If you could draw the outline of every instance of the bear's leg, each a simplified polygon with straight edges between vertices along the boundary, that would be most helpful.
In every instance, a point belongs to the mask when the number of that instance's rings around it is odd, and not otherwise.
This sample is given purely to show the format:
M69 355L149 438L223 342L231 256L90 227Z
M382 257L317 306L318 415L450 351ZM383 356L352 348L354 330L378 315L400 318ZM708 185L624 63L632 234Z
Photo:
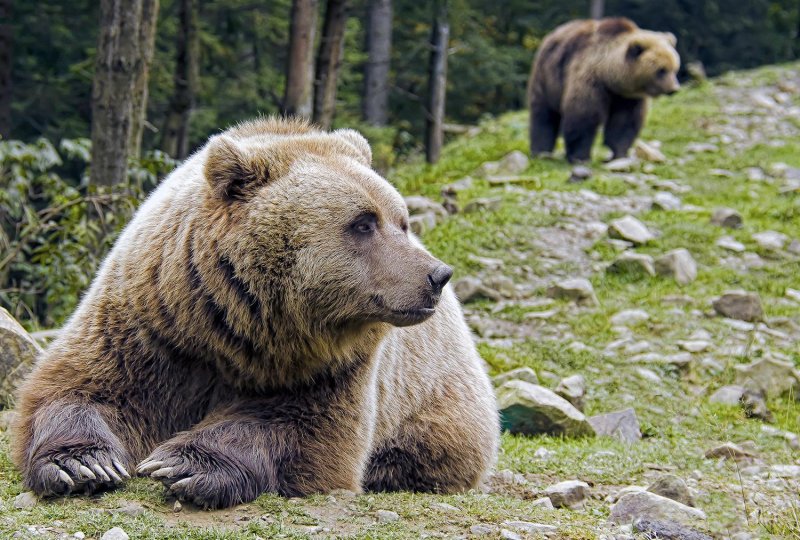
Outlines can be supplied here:
M558 134L561 120L561 116L541 102L535 100L531 103L529 117L529 129L530 151L532 156L553 152Z
M30 438L22 467L23 476L25 485L41 496L65 495L77 491L93 492L102 489L114 487L130 477L128 471L131 461L129 453L120 440L113 432L101 407L82 401L58 400L37 411L31 420Z
M601 115L596 111L575 112L565 113L563 119L563 132L567 158L570 163L576 163L589 161L591 157L591 149L599 126L602 122Z
M626 157L630 148L641 130L646 116L646 99L630 99L619 97L614 97L611 102L609 116L604 128L604 144L613 151L613 159Z
M324 407L324 397L298 392L297 398L263 399L239 403L215 412L191 430L180 434L157 447L136 469L139 474L160 480L174 496L205 508L221 508L251 501L264 492L278 493L285 496L300 496L339 489L359 491L369 447L369 430L353 415L353 407Z

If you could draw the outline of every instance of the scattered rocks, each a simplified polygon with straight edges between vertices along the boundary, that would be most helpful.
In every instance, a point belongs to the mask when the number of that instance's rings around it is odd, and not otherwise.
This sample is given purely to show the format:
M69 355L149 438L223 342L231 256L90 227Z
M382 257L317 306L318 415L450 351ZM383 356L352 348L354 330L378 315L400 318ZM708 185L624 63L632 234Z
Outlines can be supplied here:
M612 160L604 164L604 168L610 172L623 173L632 171L636 166L638 164L638 160L636 158L628 157L623 157Z
M581 305L598 306L599 302L595 294L592 284L586 278L573 278L558 282L548 288L546 292L547 296L551 298L572 300Z
M608 234L610 238L625 240L635 245L642 245L656 238L643 223L631 215L627 215L621 218L613 220L609 225Z
M173 507L172 511L175 513L179 513L182 511L183 507L181 503L181 502L176 500L173 505Z
M726 442L705 452L704 456L709 459L719 458L726 459L733 459L734 461L747 460L755 457L754 453L731 442Z
M694 142L686 145L685 150L688 153L715 153L719 151L719 147L715 144L709 143Z
M713 309L720 315L728 318L750 322L759 321L763 319L764 313L759 294L739 290L727 292L712 302Z
M736 371L736 383L742 386L763 391L767 397L777 397L788 392L795 392L800 386L800 371L794 367L793 363L770 358L764 358L749 364L733 366Z
M459 508L454 506L447 503L441 502L433 502L430 504L430 508L445 512L459 512L462 510Z
M626 251L614 260L607 268L607 272L614 273L635 275L640 274L651 276L656 276L654 261L649 255Z
M477 524L470 527L470 533L476 536L483 536L491 534L495 531L494 527L488 525L482 524Z
M592 170L588 166L579 165L574 167L573 168L567 183L580 183L585 181L591 178L593 174Z
M530 503L531 506L536 507L548 509L553 509L555 508L550 498L548 497L541 497L534 500Z
M656 163L662 163L666 161L666 157L657 147L642 140L637 140L634 146L634 152L636 157L645 161Z
M685 351L692 353L698 353L703 352L711 348L713 344L708 341L704 340L681 340L683 341L678 341L677 345Z
M561 380L555 390L555 393L568 401L579 410L583 411L584 405L584 398L586 390L586 383L585 378L581 375L577 374L565 378Z
M485 175L510 174L512 175L522 173L530 164L530 160L523 152L516 150L511 152L498 161L494 162L485 162L481 167L481 172Z
M723 236L718 239L715 243L715 245L721 248L738 253L745 252L745 245L729 236Z
M38 499L35 494L31 491L28 491L21 493L15 497L13 505L15 509L25 509L30 508L34 506L38 503Z
M537 534L552 533L557 531L557 527L550 525L543 524L524 521L505 521L500 525L513 529L532 534Z
M697 276L697 265L689 251L683 248L679 248L668 252L655 260L655 269L658 274L664 276L673 277L677 283L684 285L688 284L695 280Z
M740 399L740 403L744 411L745 415L749 418L754 418L762 420L768 423L774 423L774 417L767 405L764 392L757 390L746 389Z
M122 528L118 527L113 527L107 531L102 535L101 540L129 540L129 536Z
M390 523L398 520L401 518L397 512L386 510L378 510L376 513L376 518L379 523Z
M627 443L634 443L642 439L639 422L634 409L629 408L619 411L602 414L590 417L588 421L598 436L604 436L613 437Z
M453 284L453 288L456 295L462 303L466 303L480 299L489 299L495 301L501 300L502 296L497 292L492 290L484 285L482 281L475 277L467 276L456 280Z
M781 251L789 240L789 238L785 235L775 231L765 231L763 232L752 234L752 238L762 249L770 251Z
M141 515L146 511L145 507L140 504L135 502L125 501L121 506L112 510L112 512L117 513L123 514L131 517L135 517Z
M618 312L610 317L611 324L617 326L632 326L649 320L650 316L646 311L636 308L638 309L629 309Z
M741 399L745 392L745 388L738 385L728 385L722 387L717 390L709 397L709 401L712 403L734 406L739 404Z
M594 436L594 430L581 412L563 398L546 388L522 381L514 380L505 383L497 389L497 401L501 416L503 429L516 433L530 435L545 433L562 434L567 437Z
M790 299L796 302L800 303L800 290L793 289L791 288L787 288L785 292L785 294L786 298Z
M663 474L652 483L647 489L647 491L663 496L688 506L694 506L693 498L689 489L685 481L676 475L672 474Z
M590 492L589 486L586 482L575 480L570 480L557 483L547 487L545 492L555 508L579 508L589 496Z
M411 215L409 218L409 228L415 235L420 236L434 228L437 223L436 215L431 212L425 212L427 213L416 215Z
M506 540L522 540L522 537L518 534L507 529L501 529L500 534L501 539Z
M628 524L642 518L652 519L676 522L683 524L706 520L706 514L700 510L651 492L642 490L638 490L622 495L611 508L609 521L620 524Z
M669 192L657 192L653 198L652 207L654 210L671 211L680 209L682 205L681 199Z
M429 212L440 218L447 218L448 213L441 204L423 196L408 196L404 198L410 215L415 215L424 214Z
M487 197L483 198L477 198L470 201L464 206L464 213L470 213L482 211L493 211L498 209L502 203L502 198L498 197Z
M36 357L41 353L41 349L35 341L15 319L4 308L0 307L0 409L13 407L14 401L14 392L17 385L30 370Z
M731 228L740 228L743 223L743 219L740 213L733 209L724 207L722 208L717 208L714 212L711 218L711 223L722 227Z
M498 387L511 380L519 380L533 384L538 384L539 382L537 375L530 367L521 367L499 374L492 379L494 386Z
M633 531L644 534L646 538L651 538L665 540L713 540L712 537L696 530L676 522L646 518L640 518L633 523Z

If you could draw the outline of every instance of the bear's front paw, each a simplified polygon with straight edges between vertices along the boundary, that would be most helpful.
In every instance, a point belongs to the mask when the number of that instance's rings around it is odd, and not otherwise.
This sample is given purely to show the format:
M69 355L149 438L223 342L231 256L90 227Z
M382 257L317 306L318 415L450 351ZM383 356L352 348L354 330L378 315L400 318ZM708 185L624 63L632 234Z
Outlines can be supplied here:
M225 456L216 451L196 448L191 445L183 446L162 445L137 466L137 473L142 476L148 476L162 482L167 488L169 493L181 501L188 501L200 507L213 509L228 507L255 499L262 491L252 473L230 456Z
M120 485L130 476L124 465L125 460L120 453L108 448L95 445L82 445L56 449L34 460L28 472L26 483L34 492L41 496L61 496L76 492L92 493L98 490L110 488Z

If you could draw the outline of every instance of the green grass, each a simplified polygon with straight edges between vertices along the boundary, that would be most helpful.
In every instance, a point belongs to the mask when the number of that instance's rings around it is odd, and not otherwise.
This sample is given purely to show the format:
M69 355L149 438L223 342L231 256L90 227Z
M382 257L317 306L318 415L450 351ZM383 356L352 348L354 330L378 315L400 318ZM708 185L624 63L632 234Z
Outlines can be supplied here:
M442 186L470 175L476 179L472 187L457 196L461 206L479 197L500 198L497 210L455 214L422 238L432 252L456 268L456 278L482 271L474 256L503 259L503 272L522 285L532 276L546 280L551 271L566 275L580 268L574 260L545 269L534 240L539 228L561 224L566 217L531 203L552 193L588 190L610 197L653 194L651 180L672 180L692 188L681 196L684 204L698 206L693 211L645 211L637 216L660 236L636 251L656 256L678 247L688 248L699 264L698 280L684 287L667 278L605 274L602 270L619 252L602 239L586 247L587 260L601 268L590 275L601 305L580 309L563 300L544 307L511 303L495 312L495 303L482 301L469 305L470 313L527 329L529 337L509 343L482 341L478 348L493 374L521 366L533 367L544 384L555 384L558 378L579 372L587 378L587 415L634 407L646 438L630 446L611 439L570 439L503 435L498 467L525 474L529 483L490 494L475 492L450 497L406 493L321 496L296 501L266 495L249 505L221 512L201 512L187 508L175 515L158 485L145 480L133 480L124 489L89 499L78 497L42 503L29 510L13 510L13 499L22 489L19 476L7 458L8 438L0 434L0 538L32 526L50 526L59 532L81 531L95 539L112 526L122 526L133 538L186 539L301 538L331 535L352 538L417 538L424 534L445 537L468 535L471 525L490 524L498 531L503 520L524 520L558 525L561 538L598 538L603 532L610 505L602 499L629 484L648 485L660 467L696 481L698 506L710 516L704 528L723 535L742 528L760 536L797 537L800 508L762 505L758 519L747 516L742 506L742 484L737 466L703 458L704 451L720 441L753 441L764 464L795 464L797 457L782 438L766 435L759 420L747 419L739 408L709 405L707 395L735 379L734 365L761 357L767 349L787 355L800 365L798 344L784 344L768 336L766 345L754 340L741 356L720 349L735 342L737 331L709 313L711 298L728 289L743 288L761 294L768 319L788 318L800 324L800 306L780 301L788 287L800 288L800 262L796 256L775 257L758 249L750 235L772 229L800 239L800 196L779 194L781 181L751 182L743 170L754 165L766 169L778 161L800 168L800 139L785 136L784 146L772 146L768 127L765 141L734 153L721 144L721 152L687 155L684 147L691 142L716 142L715 128L729 121L718 93L742 86L741 99L746 101L750 86L772 84L798 76L800 65L788 65L732 75L654 103L642 139L660 141L668 162L651 166L642 188L632 187L623 177L603 171L599 144L595 150L594 177L582 184L567 184L570 168L563 159L535 159L525 173L538 181L513 188L491 187L477 172L481 164L527 148L527 116L519 111L485 122L477 136L456 138L446 147L438 164L409 163L392 172L389 179L405 194L422 194L438 200ZM608 320L615 312L632 307L646 309L651 319L630 329L634 341L649 341L656 352L677 353L676 342L702 327L711 334L718 351L697 355L692 367L683 371L667 366L632 364L622 347L607 355L602 350L619 336ZM576 478L589 482L594 495L583 510L543 510L530 504L549 483ZM731 235L764 259L765 267L742 272L721 265L720 258L734 256L714 244L721 235ZM790 398L775 398L768 401L779 429L800 433L800 403ZM724 205L736 208L744 218L744 228L724 231L708 222L713 209ZM128 500L142 504L147 510L135 518L112 511ZM381 509L397 511L399 521L378 524L374 514ZM527 312L555 309L557 313L546 321L529 322ZM657 386L636 374L639 367L651 368L663 381ZM703 357L712 356L723 369L711 374L699 364ZM721 178L708 173L714 167L732 171L733 178ZM540 329L557 329L556 339L541 339ZM553 452L548 459L533 458L539 447ZM446 513L435 506L444 501L459 510ZM666 297L690 296L686 303L667 303ZM588 351L568 346L574 340L586 344Z

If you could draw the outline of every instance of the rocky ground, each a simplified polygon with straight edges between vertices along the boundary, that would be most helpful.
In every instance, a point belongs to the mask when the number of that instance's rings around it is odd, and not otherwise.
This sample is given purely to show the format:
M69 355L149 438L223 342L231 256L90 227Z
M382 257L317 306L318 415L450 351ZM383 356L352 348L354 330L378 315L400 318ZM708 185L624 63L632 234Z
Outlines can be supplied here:
M161 488L145 480L134 480L125 489L95 497L46 502L22 493L19 477L8 461L6 435L0 438L0 536L56 538L268 538L335 537L373 538L462 537L509 538L800 538L800 371L800 68L798 64L730 75L656 103L632 159L603 163L600 147L590 167L569 168L562 158L529 160L526 156L526 115L514 112L449 144L438 166L407 165L389 175L408 199L414 227L434 253L457 269L454 283L495 383L506 430L497 471L484 490L455 496L338 493L288 501L271 495L228 511L204 512L163 499Z

